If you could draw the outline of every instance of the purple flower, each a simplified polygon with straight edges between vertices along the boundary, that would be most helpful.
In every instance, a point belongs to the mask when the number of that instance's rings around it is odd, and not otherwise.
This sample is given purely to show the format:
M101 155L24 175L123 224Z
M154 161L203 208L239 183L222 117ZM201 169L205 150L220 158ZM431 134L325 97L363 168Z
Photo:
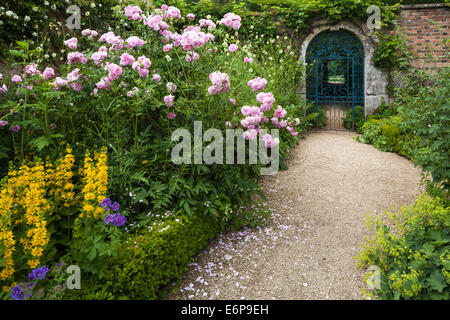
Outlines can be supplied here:
M28 275L28 279L31 281L38 279L40 280L44 279L49 269L48 267L44 265L40 268L35 269Z
M115 202L109 207L115 212L117 212L119 209L119 205L120 207L119 203Z
M125 224L127 219L125 216L122 216L118 213L117 213L113 215L107 214L107 215L104 220L105 223L107 224L111 223L115 225L116 227L120 227L124 225Z
M101 202L102 208L103 206L105 210L109 210L107 209L111 206L111 202L112 203L110 198L106 198Z
M108 224L113 222L113 218L115 217L109 214L108 213L104 219L105 224L107 224L108 226Z
M0 120L0 127L6 126L8 123L8 121Z
M19 284L17 285L11 289L11 298L15 300L23 300L24 298L24 293Z
M117 213L116 215L115 213L115 221L113 221L113 224L117 227L119 227L125 225L127 218L125 216L121 216L121 215Z
M10 130L16 133L20 131L21 130L21 126L17 125L18 126L14 126L10 128Z

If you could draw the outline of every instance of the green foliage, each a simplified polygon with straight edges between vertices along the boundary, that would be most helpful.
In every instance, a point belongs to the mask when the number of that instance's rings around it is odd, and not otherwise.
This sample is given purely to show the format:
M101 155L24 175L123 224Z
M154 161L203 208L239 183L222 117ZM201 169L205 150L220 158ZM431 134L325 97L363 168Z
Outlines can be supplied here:
M413 156L422 167L425 172L431 174L434 184L441 184L445 189L450 190L450 99L450 67L445 67L433 76L432 86L425 86L417 88L417 93L408 99L408 104L404 105L399 109L405 120L403 126L405 132L413 135L419 139L418 149L414 150Z
M379 32L377 34L381 42L378 43L374 53L373 60L374 66L382 70L387 71L397 69L404 69L408 67L410 62L411 57L407 46L405 37L397 29L397 33L393 34L383 34Z
M354 129L356 132L361 133L362 127L366 121L364 113L364 107L362 106L356 106L355 105L354 110L350 109L346 112L345 117L343 120L343 124L345 128L350 129Z
M440 199L424 194L412 205L393 213L387 212L376 218L369 217L368 222L369 229L375 232L374 237L363 244L362 250L357 258L359 267L363 268L373 265L380 267L380 289L376 289L372 292L365 292L370 296L382 299L435 299L448 300L450 295L450 208Z
M104 287L98 289L119 299L156 299L160 289L171 281L180 277L187 269L194 255L208 243L221 228L214 218L194 215L188 217L177 215L160 221L156 221L127 240L117 256L113 258L108 268L110 272Z

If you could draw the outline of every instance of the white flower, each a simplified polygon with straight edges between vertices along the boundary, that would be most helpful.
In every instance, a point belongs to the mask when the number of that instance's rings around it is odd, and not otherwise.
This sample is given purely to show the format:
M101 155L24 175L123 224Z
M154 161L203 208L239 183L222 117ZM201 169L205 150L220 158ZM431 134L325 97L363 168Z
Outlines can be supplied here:
M48 6L49 4L49 2L48 1L44 1L44 5Z
M31 9L35 12L36 12L40 9L39 8L35 6Z
M207 19L211 19L211 15L207 15L206 19L207 17Z
M168 62L172 61L172 57L171 59L170 55L166 55L165 57L167 61Z
M52 57L55 58L56 57L56 53L52 53Z
M85 16L89 16L90 14L88 10L85 14Z
M7 10L5 14L7 15L5 16L11 16L15 14L13 12L8 10L8 12Z
M93 8L97 7L96 6L95 3L91 3L90 7Z
M25 20L26 22L31 20L31 19L27 14L24 18L24 22Z
M44 57L45 59L49 59L50 56L47 54L45 54Z
M52 4L51 8L52 10L56 10L56 5L54 4Z
M0 21L0 25L3 25L3 21L1 19Z
M35 32L33 32L32 36L35 37L37 37L37 33Z

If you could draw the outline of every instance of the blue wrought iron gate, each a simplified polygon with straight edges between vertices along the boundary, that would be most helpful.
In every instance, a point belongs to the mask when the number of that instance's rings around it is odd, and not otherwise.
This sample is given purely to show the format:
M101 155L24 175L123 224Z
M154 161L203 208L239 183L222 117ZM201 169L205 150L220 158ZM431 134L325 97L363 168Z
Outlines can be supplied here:
M326 31L317 35L311 42L307 50L306 61L307 65L306 94L307 100L315 104L309 112L315 112L319 114L316 120L316 126L329 130L353 130L356 121L364 117L364 51L361 43L352 33L345 31Z

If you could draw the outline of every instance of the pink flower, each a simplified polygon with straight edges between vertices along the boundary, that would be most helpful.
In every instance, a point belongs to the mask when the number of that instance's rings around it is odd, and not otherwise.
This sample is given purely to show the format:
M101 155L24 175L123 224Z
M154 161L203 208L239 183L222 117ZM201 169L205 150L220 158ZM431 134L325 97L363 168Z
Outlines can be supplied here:
M220 21L219 23L225 25L234 29L235 30L239 30L241 22L241 17L232 13L228 13L224 15L224 16Z
M168 6L165 4L164 3L161 7L161 10L164 11L168 10Z
M91 34L91 30L89 29L85 29L81 31L81 34L84 36L89 36Z
M34 64L27 65L25 68L25 73L28 74L40 74L40 71L38 69L38 65L33 63Z
M167 11L165 10L162 11L166 11L165 13L165 17L174 18L182 19L181 18L181 13L179 9L173 6L171 6L167 8Z
M80 72L79 68L75 68L74 70L67 75L67 81L69 82L73 82L78 80L80 75L79 74L79 70Z
M10 130L16 133L20 131L21 130L21 126L19 125L15 126L14 126L10 128Z
M144 56L140 56L137 61L133 63L132 67L135 71L136 70L140 68L144 68L146 69L150 68L151 64L151 63L150 59L149 59Z
M238 50L240 48L235 44L234 43L230 45L228 49L230 53L232 53Z
M186 53L185 61L189 63L193 61L194 61L198 60L200 56L199 55L199 54L193 51L190 51Z
M68 83L68 82L60 77L56 77L55 80L56 90L58 90L62 87L67 85Z
M94 30L91 31L91 36L94 37L96 37L98 34L98 32Z
M4 83L0 88L0 93L5 94L6 94L8 90L6 85Z
M244 59L244 63L252 63L253 61L253 59L248 57L245 57Z
M190 20L193 21L195 19L195 15L193 13L189 13L185 16Z
M43 75L46 80L48 80L54 76L55 76L55 72L53 68L48 67L44 70Z
M153 15L153 14L144 20L144 25L148 26L153 29L153 30L158 32L161 31L166 30L169 28L168 24L163 21L163 17L159 15Z
M64 41L64 44L69 48L73 50L77 49L77 42L78 42L77 38L73 37L68 40Z
M134 20L140 20L143 18L139 15L143 12L142 11L138 6L134 6L130 5L124 8L125 14L129 19Z
M208 92L212 95L214 95L218 93L223 92L229 91L231 87L228 74L223 73L222 73L218 71L210 74L209 77L213 85L208 88Z
M8 123L8 121L0 120L0 127L3 127L7 125Z
M140 68L139 70L138 68L139 76L142 78L147 77L149 73L148 69Z
M208 37L205 33L194 28L189 29L189 26L184 33L181 36L181 42L180 42L182 46L185 51L190 51L195 48L204 46L207 41L209 41Z
M251 107L249 106L243 106L241 109L241 113L245 116L251 115L250 114Z
M167 107L171 107L173 106L173 102L175 97L173 95L169 94L169 95L164 97L164 103L165 103Z
M133 56L127 53L123 53L121 56L120 65L123 66L132 65L135 61L135 60Z
M153 80L157 82L161 81L161 76L158 74L153 74L152 77Z
M22 78L18 75L13 75L11 79L12 82L15 83L22 82Z
M266 148L271 148L277 146L279 144L279 140L278 138L274 138L269 134L268 133L263 136L263 140Z
M261 110L264 112L270 110L273 106L274 101L275 103L275 99L272 93L264 93L262 92L257 95L257 101L261 103Z
M257 139L258 131L254 129L252 129L245 131L243 134L243 138L247 140L255 140Z
M169 118L167 119L171 119L170 120L175 118L176 116L174 113L170 112L171 113L168 113L167 117Z
M109 73L108 77L109 81L117 80L122 73L123 71L121 67L115 64L111 63L109 64L108 64L106 68L108 69Z
M252 106L250 109L250 115L253 116L260 116L261 114L260 108L256 107L257 106Z
M167 52L171 50L173 47L173 45L172 44L168 44L163 47L163 52Z
M232 104L234 107L236 104L236 100L232 98L229 98L229 100Z
M72 52L68 54L68 63L70 64L74 64L78 62L85 64L86 63L88 59L84 57L83 53L79 52Z
M77 91L81 91L83 87L81 83L79 82L74 82L76 83L72 83L70 86L73 90L79 92Z
M107 56L107 52L105 51L99 51L92 54L91 58L94 62L97 65L101 63Z
M212 20L206 19L201 19L199 22L200 29L201 28L208 28L208 30L212 30L216 29L216 25Z
M264 90L267 84L267 82L265 79L258 77L254 78L256 79L250 80L248 82L248 86L255 92Z
M127 37L126 41L128 44L127 46L128 48L139 47L143 46L145 43L145 41L136 36L132 36L128 38Z
M279 104L278 106L274 113L274 117L279 118L283 118L287 115L287 111L283 109Z
M108 90L110 89L110 85L109 80L107 77L103 77L96 85L97 89L103 89Z

